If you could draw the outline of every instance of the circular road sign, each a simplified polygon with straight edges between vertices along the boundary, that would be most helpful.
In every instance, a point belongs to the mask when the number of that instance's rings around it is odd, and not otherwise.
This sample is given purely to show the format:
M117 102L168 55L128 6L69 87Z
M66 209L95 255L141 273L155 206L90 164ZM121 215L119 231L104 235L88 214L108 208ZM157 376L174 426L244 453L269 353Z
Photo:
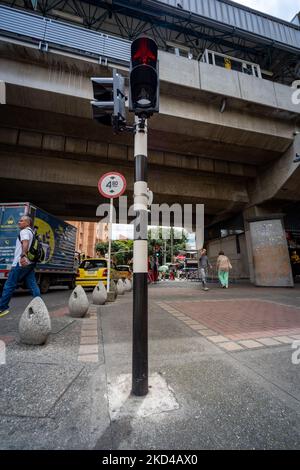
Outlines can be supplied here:
M125 177L121 174L117 172L110 172L103 175L100 179L98 183L98 189L101 195L107 198L116 198L121 196L125 192L126 188L126 181Z

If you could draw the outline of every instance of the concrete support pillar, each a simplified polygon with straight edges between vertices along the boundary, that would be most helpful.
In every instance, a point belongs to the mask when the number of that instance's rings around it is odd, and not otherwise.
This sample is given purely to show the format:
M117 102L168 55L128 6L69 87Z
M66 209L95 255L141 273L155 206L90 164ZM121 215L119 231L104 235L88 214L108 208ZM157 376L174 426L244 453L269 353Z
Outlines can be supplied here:
M247 245L251 282L257 286L268 287L293 287L294 285L287 243L282 214L265 214L264 209L256 206L244 211L246 241Z

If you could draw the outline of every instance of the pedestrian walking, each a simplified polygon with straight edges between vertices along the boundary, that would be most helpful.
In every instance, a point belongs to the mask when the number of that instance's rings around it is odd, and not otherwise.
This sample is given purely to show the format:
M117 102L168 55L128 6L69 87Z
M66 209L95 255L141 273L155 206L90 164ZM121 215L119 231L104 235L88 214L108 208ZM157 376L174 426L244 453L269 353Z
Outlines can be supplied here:
M150 256L148 256L148 283L153 283L154 281L153 274L153 270L152 268Z
M0 303L0 317L6 316L9 312L9 303L14 291L20 282L25 282L26 286L31 292L33 297L40 297L40 291L35 278L35 274L34 270L37 263L31 262L28 258L28 254L34 237L34 233L32 229L32 219L28 216L23 215L19 220L18 224L20 231L19 235L16 241L14 256L12 267L7 280L4 286Z
M296 280L296 276L299 275L300 275L300 257L295 249L292 253L291 258L292 271L294 280Z
M229 280L229 272L231 268L232 270L232 266L228 257L226 256L225 255L223 251L220 251L217 260L217 267L218 277L221 284L222 288L228 288Z
M158 280L158 261L156 257L156 255L153 255L152 265L153 279L153 280L155 284Z
M207 256L207 251L206 249L202 249L200 253L199 264L199 273L202 284L202 287L204 291L208 291L209 289L208 290L206 279L208 267L212 268L212 267Z

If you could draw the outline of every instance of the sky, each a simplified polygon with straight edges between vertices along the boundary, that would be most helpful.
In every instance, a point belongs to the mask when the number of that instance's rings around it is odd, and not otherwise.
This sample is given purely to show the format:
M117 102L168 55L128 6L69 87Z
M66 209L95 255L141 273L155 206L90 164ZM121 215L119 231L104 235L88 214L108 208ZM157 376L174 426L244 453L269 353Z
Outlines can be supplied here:
M267 13L276 17L284 19L290 22L294 16L300 11L300 0L235 0L236 2L266 13Z
M118 240L120 235L129 239L133 239L133 226L132 224L128 225L120 224L113 224L112 229L112 239L114 240Z

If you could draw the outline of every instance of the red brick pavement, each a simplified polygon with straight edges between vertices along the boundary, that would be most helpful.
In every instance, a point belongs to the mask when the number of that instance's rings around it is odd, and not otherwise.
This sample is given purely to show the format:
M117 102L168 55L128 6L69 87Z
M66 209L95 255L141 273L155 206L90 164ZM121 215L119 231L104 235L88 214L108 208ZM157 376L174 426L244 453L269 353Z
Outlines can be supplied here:
M63 307L54 311L49 312L51 318L62 317L68 314L69 312L69 311L68 307Z
M11 336L5 335L7 336L0 336L0 340L4 342L7 345L12 342L15 341L16 337L15 339L15 336Z
M202 300L198 302L192 301L171 302L167 301L166 303L186 315L220 334L225 336L230 339L235 341L249 339L287 335L287 336L300 334L300 308L285 305L274 302L261 300L241 299L235 300Z

